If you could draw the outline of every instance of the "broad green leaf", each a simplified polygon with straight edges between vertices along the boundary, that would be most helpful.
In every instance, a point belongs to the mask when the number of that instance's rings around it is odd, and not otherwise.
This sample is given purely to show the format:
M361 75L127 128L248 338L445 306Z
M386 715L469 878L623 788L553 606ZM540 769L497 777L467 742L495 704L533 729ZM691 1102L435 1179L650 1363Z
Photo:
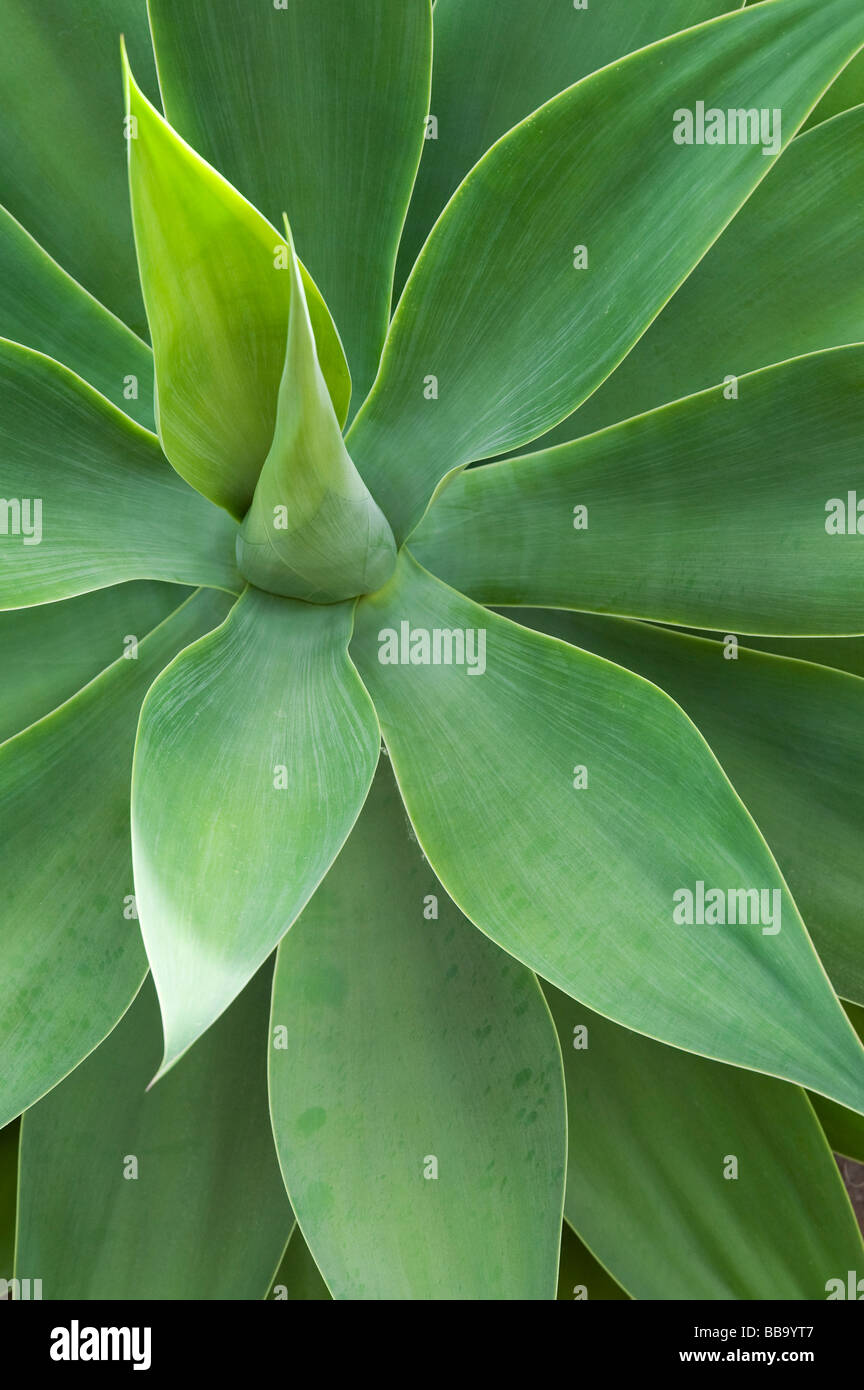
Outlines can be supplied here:
M13 1271L16 1224L19 1141L19 1122L15 1120L0 1129L0 1281L12 1279Z
M3 497L0 501L0 609L51 602L131 579L157 579L189 585L209 585L235 591L242 585L234 561L236 528L227 517L190 490L166 463L155 436L133 422L79 378L48 357L0 339L0 412L4 428Z
M557 1300L562 1301L576 1300L626 1301L628 1296L590 1252L566 1221L562 1224L561 1251L559 1270Z
M146 324L136 272L125 165L123 86L117 62L122 32L145 89L155 100L158 88L148 27L146 0L87 0L86 6L59 0L0 0L0 102L6 115L0 133L0 202L26 227L53 258L137 333L146 333Z
M813 1095L811 1099L829 1143L835 1152L864 1164L864 1120L861 1115L821 1096ZM847 1002L846 1011L859 1037L864 1041L864 1007Z
M637 345L603 386L573 415L541 440L544 447L582 436L723 381L796 356L861 340L864 317L864 240L860 237L858 213L864 187L864 108L860 108L793 140L779 161Z
M380 741L374 710L347 652L354 605L313 606L248 588L222 627L183 653L153 684L141 712L132 783L132 834L136 892L143 935L161 1005L165 1034L165 1053L160 1075L215 1021L276 946L329 868L359 813L373 775Z
M273 436L280 379L284 360L290 296L289 249L283 238L233 187L181 140L138 89L123 55L129 119L135 123L129 145L129 175L138 264L154 350L159 434L166 454L176 470L198 490L240 519L247 509ZM340 422L345 422L350 394L350 378L339 338L320 293L304 270L303 275L321 366Z
M0 208L0 335L23 344L63 363L147 429L154 428L152 353L147 345L64 271L4 209Z
M376 707L400 787L424 854L461 910L505 949L582 1002L628 1027L689 1050L806 1084L856 1109L864 1108L864 1052L835 997L768 848L697 729L669 696L633 673L480 608L426 574L404 551L394 578L383 590L358 602L352 653Z
M285 225L289 243L291 290L286 355L280 387L274 438L238 539L237 560L246 578L267 591L310 601L335 602L377 589L391 576L397 557L392 532L349 457L318 360L305 294L289 228Z
M287 210L302 255L325 296L342 335L354 381L354 407L361 403L373 380L387 326L396 249L421 150L428 106L431 53L431 22L429 0L294 0L277 8L268 0L252 5L245 0L149 0L166 115L178 132L277 226Z
M304 1239L299 1227L295 1225L267 1298L277 1301L331 1301L332 1297Z
M426 140L400 248L397 281L403 284L427 235L458 184L495 141L542 104L583 77L656 40L740 6L741 0L633 0L603 0L580 9L563 0L438 0L434 17L434 66L430 109L435 121Z
M273 1126L285 1181L301 1228L335 1299L554 1299L566 1154L566 1127L560 1057L547 1009L534 976L477 933L446 897L413 838L387 759L383 759L366 806L339 859L279 949L274 983L269 1074Z
M843 1184L809 1102L799 1088L663 1045L619 1027L549 986L546 993L558 1028L564 1059L570 1141L565 1215L583 1239L632 1296L643 1299L704 1300L825 1299L827 1281L861 1264L864 1248Z
M58 1082L107 1036L138 990L147 968L135 914L129 841L129 787L135 730L142 698L165 662L224 617L229 601L224 595L205 591L195 595L139 643L137 660L120 658L63 706L0 747L0 882L4 906L0 926L0 1035L4 1040L0 1090L0 1125L21 1112Z
M5 670L15 674L0 685L0 742L42 718L73 695L109 665L129 652L127 660L136 660L136 642L177 608L188 595L188 591L171 585L152 582L134 582L92 592L64 602L2 612L0 616L0 649Z
M825 94L807 122L807 127L824 122L839 114L864 102L864 57L860 53L845 68Z
M864 476L860 465L864 436L864 345L855 345L800 358L742 377L733 399L719 386L574 442L546 451L466 471L450 480L431 507L411 546L419 561L449 583L481 602L561 607L620 614L697 627L787 635L859 634L864 632Z
M266 1037L271 967L262 970L185 1064L151 1092L145 1090L160 1053L159 1006L149 980L119 1026L77 1070L27 1113L22 1125L18 1273L39 1270L45 1299L178 1300L263 1300L293 1220L278 1169L267 1112Z
M864 1003L864 924L861 912L861 843L864 826L864 679L816 665L628 621L588 615L517 610L511 617L639 673L669 694L697 725L768 841L802 913L834 987L842 997Z
M613 371L763 177L832 77L864 41L864 12L858 0L773 0L754 9L734 12L650 46L572 86L504 136L468 175L433 230L413 271L393 319L376 384L347 436L350 453L401 541L417 523L437 483L449 470L529 441L572 412ZM710 110L765 109L767 139L756 144L680 144L681 135L699 100Z

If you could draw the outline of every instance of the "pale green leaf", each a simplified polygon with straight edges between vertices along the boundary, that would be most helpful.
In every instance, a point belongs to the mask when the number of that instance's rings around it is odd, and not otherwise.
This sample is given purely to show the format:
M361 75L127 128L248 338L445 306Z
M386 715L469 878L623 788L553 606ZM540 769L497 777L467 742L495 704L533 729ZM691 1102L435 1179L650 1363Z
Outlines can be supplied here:
M17 1268L20 1276L38 1270L45 1299L176 1300L263 1300L293 1219L277 1165L267 1111L266 1036L271 970L267 965L184 1064L149 1093L145 1088L160 1055L159 1007L150 981L109 1038L73 1073L27 1114L22 1125L21 1186Z
M72 373L48 357L0 339L0 412L4 425L3 497L0 501L0 609L50 602L132 579L157 579L190 585L208 585L236 591L241 585L234 561L235 527L224 514L195 495L166 463L155 436L140 427Z
M152 686L141 713L132 783L132 830L135 882L142 930L162 1009L165 1034L164 1072L219 1017L287 931L339 851L363 803L374 770L380 741L374 710L347 653L354 605L315 606L248 588L221 628L183 653Z
M860 465L864 441L864 346L857 345L814 354L741 377L734 395L719 386L569 444L463 472L443 487L412 541L412 553L439 577L481 602L573 608L746 633L839 635L864 633L864 482Z
M570 1142L565 1213L592 1251L632 1295L640 1299L751 1300L825 1299L827 1281L862 1263L864 1247L837 1169L809 1102L799 1088L665 1046L615 1025L549 986L546 991L559 1031L565 1068Z
M218 173L185 144L140 92L126 63L125 72L130 119L136 122L129 144L129 178L139 270L154 349L159 434L168 460L191 485L240 519L246 511L273 436L280 379L284 360L290 296L289 252L283 237ZM346 418L351 381L342 347L327 308L306 271L302 272L321 365L340 423Z
M354 382L354 407L359 406L372 383L387 326L396 249L422 145L429 98L431 24L429 0L292 0L278 9L268 0L252 5L247 0L149 0L166 114L179 133L277 226L288 212L300 251L327 300L344 342Z
M0 1125L32 1104L82 1060L111 1030L139 988L147 967L135 911L129 840L129 786L135 730L141 703L148 687L167 661L222 618L230 601L222 594L204 591L192 597L140 643L137 660L120 658L66 704L0 747L0 818L4 827L0 850L3 911L0 926L0 1035L4 1040L0 1090Z
M764 176L835 73L864 42L864 12L858 0L775 0L729 14L650 46L568 88L501 139L468 175L436 225L410 277L392 322L377 379L347 438L350 453L401 541L418 521L436 485L449 470L525 443L568 415L612 372ZM693 111L697 98L720 110L756 108L782 114L766 144L679 144L674 137L683 127L675 112ZM587 247L587 268L578 267L582 246Z
M561 1062L548 1012L534 976L483 938L447 899L416 844L385 758L358 824L325 881L279 949L274 985L269 1072L273 1123L283 1174L299 1224L335 1299L554 1299L567 1142Z
M403 552L395 577L382 591L359 602L352 653L376 707L400 787L425 855L462 911L501 946L578 999L624 1025L680 1047L800 1082L858 1109L864 1109L864 1052L835 997L769 850L697 729L667 695L631 672L487 612L430 577ZM708 895L708 923L700 922L700 891Z

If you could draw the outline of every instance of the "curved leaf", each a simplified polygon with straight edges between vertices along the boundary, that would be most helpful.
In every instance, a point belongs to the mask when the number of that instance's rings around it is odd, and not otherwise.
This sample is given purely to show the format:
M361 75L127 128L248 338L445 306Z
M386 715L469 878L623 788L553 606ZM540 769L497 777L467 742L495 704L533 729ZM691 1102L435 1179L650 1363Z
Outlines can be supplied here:
M0 1125L29 1106L80 1062L112 1029L140 987L147 966L135 917L129 842L129 782L136 722L145 691L168 659L222 618L230 601L221 594L206 591L194 596L141 642L136 661L121 658L55 712L0 746L0 818L5 829L0 844L0 882L4 906L0 928L0 1034L5 1040L0 1077Z
M807 128L825 121L864 102L864 55L859 54L844 69L835 80L813 112L807 123Z
M123 52L129 119L136 123L129 144L129 181L139 270L154 349L158 426L163 448L172 465L192 486L239 518L245 513L273 436L279 385L284 360L290 298L289 249L283 238L236 190L179 138L136 86ZM343 350L326 306L306 271L302 271L321 365L340 423L346 418L351 386Z
M627 1026L689 1050L801 1082L856 1109L864 1108L864 1052L834 995L770 852L698 731L669 696L639 677L590 654L502 619L435 581L403 552L394 581L358 603L353 654L376 707L405 803L430 864L463 912L504 948L587 1005Z
M426 141L400 247L397 280L403 283L435 220L466 173L504 133L552 97L581 78L658 39L740 6L741 0L612 0L581 9L560 0L438 0L435 6L433 83L429 109L436 121Z
M247 0L149 0L166 115L178 132L277 226L287 210L301 252L326 297L345 344L354 382L354 401L360 405L373 380L387 326L396 249L421 149L428 105L432 14L428 0L298 0L277 9L270 3L250 6Z
M747 635L746 647L766 652L823 665L864 677L864 638L804 639L769 637L769 638ZM690 635L707 636L705 632L695 632ZM712 633L715 638L724 634Z
M534 977L478 934L445 897L412 836L390 769L382 763L363 812L340 857L279 950L274 984L269 1071L273 1124L282 1170L298 1221L331 1291L336 1299L552 1299L555 1293L566 1146L561 1061L547 1010Z
M187 591L169 584L136 582L99 590L59 603L2 612L0 616L0 643L5 667L15 675L0 686L0 742L44 717L128 651L134 660L134 643L174 611L188 595Z
M864 1253L860 1233L831 1154L809 1103L799 1088L662 1045L617 1026L549 986L546 993L558 1028L564 1058L570 1136L566 1206L567 1218L593 1251L633 1296L645 1299L825 1299L827 1281L860 1264Z
M157 84L147 19L146 0L87 0L86 8L61 0L0 0L0 100L6 116L0 132L0 200L62 266L137 333L146 334L146 324L136 272L125 166L123 88L116 61L123 32L146 91L156 98Z
M579 614L519 611L517 620L639 673L665 690L696 723L770 844L804 917L836 991L843 997L864 1003L864 926L861 915L861 842L864 825L864 679L824 667L660 629L645 624Z
M165 1033L164 1073L222 1013L278 943L324 875L359 813L374 771L380 740L373 707L347 654L353 605L316 606L247 589L222 627L183 653L155 682L142 707L132 781L132 835L136 890L143 934L162 1010Z
M234 561L235 527L223 514L192 492L164 461L156 437L142 429L72 373L43 355L0 339L0 410L5 438L0 515L0 607L6 608L51 602L131 579L158 579L190 585L202 584L236 591L241 585Z
M271 968L265 967L182 1067L149 1094L144 1091L160 1052L159 1008L149 981L119 1026L77 1070L27 1113L22 1126L21 1185L17 1267L23 1275L38 1269L45 1299L178 1300L263 1299L293 1220L277 1165L267 1111L265 1049Z
M648 47L585 79L549 102L498 142L470 173L443 213L414 268L391 324L378 378L347 439L352 457L401 541L417 523L437 483L449 470L529 441L573 411L612 372L771 167L770 153L788 141L834 74L864 42L864 12L857 0L774 0L757 8L731 13ZM675 138L698 99L722 110L764 109L771 120L768 144L680 144ZM587 248L585 269L573 246Z
M793 140L779 161L629 355L588 402L540 441L544 447L579 437L763 366L861 339L864 316L864 242L859 234L858 212L864 187L864 106Z
M148 346L67 274L4 209L0 208L0 335L23 344L63 363L145 428L154 428L152 353Z
M864 632L864 484L860 462L864 437L864 345L818 353L742 377L734 399L720 386L558 448L469 470L450 480L432 506L411 543L417 558L443 579L484 603L565 607L627 615L697 627L784 634L856 634Z
M298 264L286 221L290 261L291 293L285 363L280 386L274 437L238 538L237 557L239 566L250 581L270 592L316 602L338 602L378 588L392 575L396 554L392 532L349 457L316 355L314 338Z

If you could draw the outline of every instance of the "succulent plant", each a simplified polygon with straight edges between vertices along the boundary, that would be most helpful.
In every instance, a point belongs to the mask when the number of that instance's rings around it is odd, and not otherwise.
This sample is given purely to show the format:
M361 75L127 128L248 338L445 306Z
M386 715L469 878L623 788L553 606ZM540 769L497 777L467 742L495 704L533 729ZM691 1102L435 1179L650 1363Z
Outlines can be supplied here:
M864 1248L834 1157L864 1158L864 970L860 856L864 806L864 344L864 249L859 226L864 160L864 11L859 0L638 0L228 0L1 0L0 137L1 634L5 679L0 704L0 1039L0 1267L18 1298L305 1299L820 1298L864 1295Z

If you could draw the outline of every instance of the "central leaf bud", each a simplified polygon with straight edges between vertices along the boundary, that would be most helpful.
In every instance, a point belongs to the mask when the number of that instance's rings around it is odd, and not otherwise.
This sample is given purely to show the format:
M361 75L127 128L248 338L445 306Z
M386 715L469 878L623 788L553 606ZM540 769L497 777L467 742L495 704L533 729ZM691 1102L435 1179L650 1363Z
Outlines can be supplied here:
M237 541L237 565L250 584L273 593L321 603L341 601L376 590L389 580L396 562L396 546L390 526L365 485L347 451L320 365L299 267L286 220L291 288L287 343L273 440Z

